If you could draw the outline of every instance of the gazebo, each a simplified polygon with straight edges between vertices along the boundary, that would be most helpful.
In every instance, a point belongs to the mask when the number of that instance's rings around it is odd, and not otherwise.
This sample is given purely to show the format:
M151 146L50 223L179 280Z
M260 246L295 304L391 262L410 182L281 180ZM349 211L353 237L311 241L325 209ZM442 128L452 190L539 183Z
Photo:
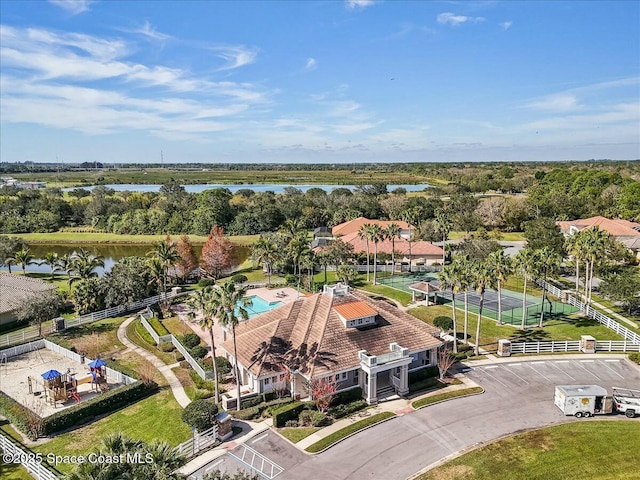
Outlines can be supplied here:
M424 296L425 301L425 305L430 305L430 294L433 293L433 304L437 304L437 294L440 290L439 288L425 281L422 281L409 285L409 289L411 290L412 294L412 302L416 302L417 295Z

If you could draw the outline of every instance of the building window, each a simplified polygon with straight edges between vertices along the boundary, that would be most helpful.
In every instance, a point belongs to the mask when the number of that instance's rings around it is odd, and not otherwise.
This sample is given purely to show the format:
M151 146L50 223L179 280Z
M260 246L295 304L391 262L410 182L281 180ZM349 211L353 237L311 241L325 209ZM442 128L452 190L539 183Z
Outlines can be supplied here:
M362 325L363 321L364 320L360 318L360 319L357 320L357 324L360 325Z
M340 379L342 380L346 380L347 378L347 372L342 372L340 375Z
M264 380L263 378L263 383L266 387L267 384L268 386L270 382L270 378L265 378Z
M355 381L357 382L359 378L359 370L357 369L355 370L354 371L354 376L353 374L354 380Z

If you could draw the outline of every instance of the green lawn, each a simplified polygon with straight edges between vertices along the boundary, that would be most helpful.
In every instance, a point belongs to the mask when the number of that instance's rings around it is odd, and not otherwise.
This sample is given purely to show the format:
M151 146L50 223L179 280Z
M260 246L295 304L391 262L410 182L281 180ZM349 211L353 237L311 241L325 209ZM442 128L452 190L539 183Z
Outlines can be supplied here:
M321 429L320 427L302 427L298 428L284 428L276 430L283 436L293 443L297 443L312 434Z
M375 424L394 417L397 415L392 412L381 412L347 426L331 434L306 448L306 451L312 453L316 453L324 450L350 435Z
M388 286L382 285L378 285L366 284L359 287L361 289L371 293L388 297L400 302L404 307L410 304L413 296L409 293Z
M54 452L58 455L69 455L86 453L94 449L99 443L102 437L110 433L121 432L132 437L146 441L158 440L166 441L172 445L176 445L188 439L191 434L190 428L181 420L182 407L177 403L169 389L162 389L160 392L114 413L89 425L58 436L51 440L32 449L45 455L50 452ZM64 464L57 467L65 474L73 469L73 465Z
M63 332L51 335L53 341L68 349L74 348L79 351L84 350L93 358L99 354L103 359L109 357L125 348L117 337L117 329L128 316L120 316L101 320L69 329Z
M441 401L459 397L477 394L481 393L485 390L480 387L473 387L471 388L463 389L439 394L423 398L412 403L412 407L416 409Z
M147 244L152 244L157 241L166 239L166 235L128 235L109 233L87 232L53 232L49 233L20 233L11 235L23 238L27 243L38 244ZM227 236L230 241L237 244L251 244L258 240L259 235L240 235L238 236ZM207 238L206 236L193 235L188 235L193 244L203 244Z
M563 480L578 479L601 480L617 479L634 480L640 479L640 470L638 466L638 453L640 449L640 423L625 421L590 421L561 425L530 432L496 442L464 455L420 476L418 480L443 480L447 479L484 480L504 479L515 480Z
M137 319L128 326L126 331L128 339L135 344L153 354L166 364L169 365L175 362L175 355L171 352L163 352L158 349L155 343L150 335L142 325L139 319Z

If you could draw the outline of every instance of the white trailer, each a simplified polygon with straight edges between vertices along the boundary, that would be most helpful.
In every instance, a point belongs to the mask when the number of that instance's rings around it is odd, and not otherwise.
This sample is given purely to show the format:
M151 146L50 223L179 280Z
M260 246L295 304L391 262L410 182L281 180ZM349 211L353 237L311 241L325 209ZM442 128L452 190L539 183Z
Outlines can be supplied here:
M583 417L589 417L596 414L601 414L612 413L613 409L613 400L605 388L595 385L563 385L555 387L554 404L566 415L573 415L579 418Z

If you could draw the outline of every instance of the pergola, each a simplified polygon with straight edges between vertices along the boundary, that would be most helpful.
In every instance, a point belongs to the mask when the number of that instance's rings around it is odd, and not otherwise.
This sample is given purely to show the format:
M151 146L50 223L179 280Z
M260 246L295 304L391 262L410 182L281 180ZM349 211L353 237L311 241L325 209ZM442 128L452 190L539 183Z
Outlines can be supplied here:
M433 304L437 304L437 294L440 290L439 288L425 281L421 281L416 283L409 285L409 289L411 290L412 294L412 302L416 302L416 294L421 295L425 297L425 305L429 305L430 298L430 294L433 293Z

